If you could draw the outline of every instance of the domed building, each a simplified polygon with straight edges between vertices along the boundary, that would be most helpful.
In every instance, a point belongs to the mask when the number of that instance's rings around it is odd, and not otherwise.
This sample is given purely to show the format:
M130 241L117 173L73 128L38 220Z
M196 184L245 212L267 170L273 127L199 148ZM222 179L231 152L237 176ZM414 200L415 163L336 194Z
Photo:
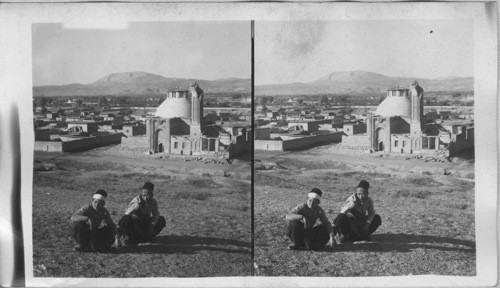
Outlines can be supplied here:
M386 98L377 108L374 116L367 118L367 131L370 150L375 151L410 153L422 150L422 146L431 149L437 149L439 141L438 137L424 137L425 118L423 114L423 89L419 86L417 81L413 81L409 89L397 87L388 89ZM422 141L426 141L426 145L422 145Z
M411 113L411 104L409 98L408 100L408 95L409 89L395 87L387 91L387 96L379 106L377 107L376 114L383 117L391 117L395 116L410 117Z
M177 88L167 93L167 97L156 110L155 117L168 118L182 118L187 120L191 120L191 101L189 95L189 91Z
M353 133L351 128L344 131L346 135L342 138L342 144L346 146L361 148L374 152L381 151L386 152L417 153L437 151L440 147L445 145L447 141L439 141L451 135L444 135L443 129L429 129L433 125L427 124L423 111L423 103L424 91L419 85L417 81L413 81L409 89L396 87L387 90L387 97L377 108L374 114L366 119L366 133Z
M188 90L177 88L168 92L167 97L158 107L154 117L146 118L146 136L128 137L122 140L122 145L128 148L146 151L150 154L157 153L188 155L216 155L230 158L243 152L250 151L251 130L244 127L226 127L226 129L214 124L206 125L203 120L203 98L204 92L195 81Z

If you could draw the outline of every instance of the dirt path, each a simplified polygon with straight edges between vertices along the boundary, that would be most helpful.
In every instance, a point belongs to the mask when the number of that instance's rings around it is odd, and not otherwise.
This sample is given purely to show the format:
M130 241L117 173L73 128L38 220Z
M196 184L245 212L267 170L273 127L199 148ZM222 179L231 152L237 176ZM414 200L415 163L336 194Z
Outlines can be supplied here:
M162 159L141 155L130 155L108 151L103 149L96 149L91 151L72 153L56 153L36 152L34 159L40 161L50 161L61 160L74 161L97 162L112 162L125 165L138 172L145 170L154 173L168 175L175 173L188 173L199 174L203 173L216 174L222 174L225 172L234 172L242 174L250 174L250 164L243 162L235 164L217 164L209 163L205 164L204 160L198 161L184 161L180 159L171 158L167 159Z
M268 152L256 151L255 158L264 161L275 161L278 159L282 159L314 161L314 162L319 161L331 160L337 162L341 162L351 166L368 166L377 167L381 169L390 167L409 171L415 168L432 169L440 169L469 171L474 172L474 164L466 161L460 162L448 162L444 163L436 162L426 162L420 159L411 159L407 160L399 158L382 157L384 158L370 156L366 154L361 154L341 150L337 151L328 150L323 147L316 148L304 151L276 152Z

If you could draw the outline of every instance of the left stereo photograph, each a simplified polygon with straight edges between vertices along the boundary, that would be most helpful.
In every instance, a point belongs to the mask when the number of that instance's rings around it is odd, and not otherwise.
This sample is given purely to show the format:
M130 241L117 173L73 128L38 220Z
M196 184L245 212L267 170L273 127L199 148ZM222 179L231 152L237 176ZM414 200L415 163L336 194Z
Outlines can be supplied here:
M34 155L32 205L33 276L62 278L185 277L248 276L252 274L251 203L252 90L251 85L252 41L250 21L192 22L130 22L120 27L81 28L58 23L32 24L32 32Z

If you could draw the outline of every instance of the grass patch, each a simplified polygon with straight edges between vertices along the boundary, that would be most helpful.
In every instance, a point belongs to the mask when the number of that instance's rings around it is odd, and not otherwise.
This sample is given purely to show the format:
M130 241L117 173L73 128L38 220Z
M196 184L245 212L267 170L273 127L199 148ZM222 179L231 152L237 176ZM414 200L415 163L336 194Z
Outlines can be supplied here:
M206 200L213 195L212 194L208 192L198 192L186 191L183 191L176 193L176 198L187 199L205 200Z
M427 186L431 181L433 181L430 177L417 175L413 174L411 174L407 176L404 178L404 182L412 184L417 185Z
M220 187L220 185L216 183L213 179L206 177L195 176L193 175L194 176L189 176L185 179L185 183L192 186L197 187Z
M408 174L403 180L403 182L411 184L418 186L425 186L429 187L442 186L443 184L435 180L433 177L429 176L424 176L417 174Z
M395 192L395 196L398 197L410 197L420 199L427 199L432 193L429 191L415 191L403 190L399 190Z
M123 178L131 178L136 180L140 179L144 179L144 177L151 178L149 179L163 180L167 180L171 179L171 175L166 175L154 173L141 173L129 172L131 173L116 174L108 173L108 175L113 175L114 177Z
M249 173L234 173L234 178L240 180L244 180L248 181L252 180L252 175Z

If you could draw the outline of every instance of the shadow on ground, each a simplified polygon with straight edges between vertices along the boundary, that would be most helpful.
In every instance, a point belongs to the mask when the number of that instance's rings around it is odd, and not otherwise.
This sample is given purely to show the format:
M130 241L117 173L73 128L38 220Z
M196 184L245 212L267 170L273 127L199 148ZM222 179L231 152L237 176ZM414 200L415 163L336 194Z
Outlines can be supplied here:
M416 249L434 249L444 251L471 252L475 252L475 242L466 240L457 239L449 237L444 237L427 235L399 234L385 233L387 234L376 234L371 236L371 241L354 243L350 242L334 247L334 251L349 251L353 252L360 251L388 252L392 251L403 252L409 252Z
M205 250L208 251L216 251L230 253L251 254L251 243L237 240L209 237L187 236L157 236L155 239L155 243L148 244L144 244L137 246L131 246L123 247L120 251L120 253L135 253L139 254L158 253L172 254L176 253L189 254L193 254L199 251ZM234 248L228 248L227 246L237 246ZM225 246L227 247L219 247L221 246Z

